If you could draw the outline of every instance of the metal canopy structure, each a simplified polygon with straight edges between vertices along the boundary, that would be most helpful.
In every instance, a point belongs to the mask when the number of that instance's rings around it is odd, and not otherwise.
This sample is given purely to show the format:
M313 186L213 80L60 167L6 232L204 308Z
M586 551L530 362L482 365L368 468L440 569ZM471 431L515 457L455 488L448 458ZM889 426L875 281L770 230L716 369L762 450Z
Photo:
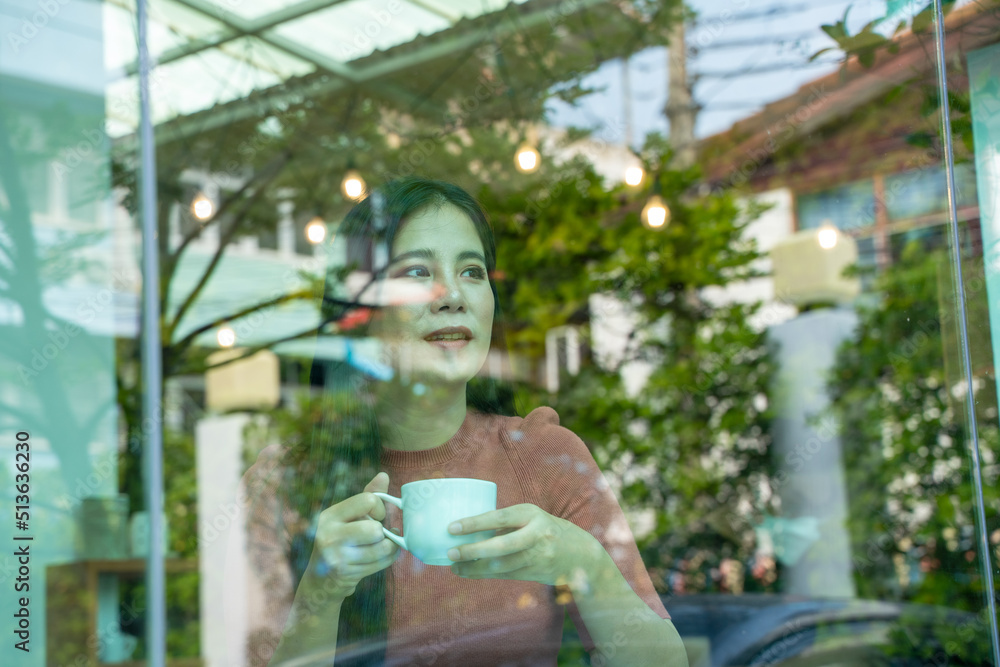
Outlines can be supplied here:
M397 77L399 73L531 27L601 4L601 0L578 0L568 3L545 0L350 0L150 0L150 51L156 65L151 84L158 143L260 115L267 108L304 95L327 94L349 86L366 86L408 108L423 102L413 92L385 79ZM135 99L137 64L135 45L122 39L108 44L106 58L112 81L109 85L108 118L110 134L130 144L138 122L129 100ZM112 34L129 34L133 13L131 0L109 0L105 29Z

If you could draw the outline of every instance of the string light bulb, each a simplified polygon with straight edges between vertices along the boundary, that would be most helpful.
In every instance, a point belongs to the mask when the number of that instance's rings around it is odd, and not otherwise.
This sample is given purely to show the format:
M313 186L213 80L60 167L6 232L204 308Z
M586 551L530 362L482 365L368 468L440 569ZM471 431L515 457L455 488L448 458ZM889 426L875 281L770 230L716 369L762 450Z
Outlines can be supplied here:
M659 194L653 194L647 202L641 213L641 220L645 227L654 230L660 230L666 227L670 220L670 213L669 209Z
M234 330L228 326L222 326L217 332L217 341L220 346L224 348L230 348L236 343L236 335Z
M191 207L192 214L200 221L205 221L211 218L214 212L214 203L205 194L199 192L192 202Z
M636 166L630 166L625 171L625 181L628 186L635 187L641 184L645 175L643 168Z
M308 241L315 245L321 244L326 237L327 230L325 222L318 216L312 219L305 227L305 235Z
M832 224L828 223L822 226L818 231L817 236L818 242L821 248L829 250L836 246L838 239L838 231Z
M531 173L537 170L540 165L540 155L537 149L531 143L525 142L518 147L515 158L515 164L518 170L523 173Z
M348 170L345 174L341 184L341 189L344 196L349 199L355 201L361 199L364 194L366 186L365 182L358 171L352 168Z

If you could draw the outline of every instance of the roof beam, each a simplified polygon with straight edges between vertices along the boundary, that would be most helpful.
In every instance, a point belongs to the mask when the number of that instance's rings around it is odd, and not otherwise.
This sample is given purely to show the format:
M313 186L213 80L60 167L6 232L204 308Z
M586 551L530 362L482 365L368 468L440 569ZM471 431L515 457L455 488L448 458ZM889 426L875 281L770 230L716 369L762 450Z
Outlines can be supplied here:
M247 35L260 35L266 31L293 20L343 3L348 0L305 0L249 20L241 18L215 4L201 0L173 0L226 25L227 29L220 33L206 38L193 40L183 45L167 50L156 60L156 64L165 64L212 48L216 48ZM409 3L446 19L453 25L459 19L452 15L419 0L404 0ZM138 61L134 61L124 68L124 77L135 75L138 71Z
M318 68L336 76L351 84L356 84L360 81L351 67L276 34L260 34L255 36L266 43L295 57L311 63ZM173 0L178 3L221 22L240 36L248 34L249 23L214 4L208 0ZM286 18L296 12L306 10L305 5L309 5L308 10L313 11L321 4L328 6L344 0L308 0L280 12ZM380 92L411 106L419 101L414 95L396 87L382 86Z
M216 48L247 35L258 35L281 24L342 3L348 0L307 0L285 7L252 20L245 20L211 3L198 0L173 0L177 2L222 23L227 26L227 30L207 38L193 40L183 45L167 50L156 59L157 65L165 64L212 48ZM138 71L138 62L134 61L124 68L125 77L135 75Z
M270 109L305 95L323 95L338 91L352 84L370 84L378 79L519 31L528 29L551 20L554 12L563 17L606 2L606 0L576 0L572 3L539 2L540 7L524 11L514 20L509 18L492 24L488 23L476 30L446 38L421 49L387 57L374 64L361 68L350 68L351 78L335 73L325 81L313 76L285 85L281 84L252 97L232 101L193 118L179 118L156 128L156 139L160 142L172 141L265 113ZM134 150L137 142L135 133L116 139L116 148L123 151ZM185 4L203 4L205 0L181 0Z

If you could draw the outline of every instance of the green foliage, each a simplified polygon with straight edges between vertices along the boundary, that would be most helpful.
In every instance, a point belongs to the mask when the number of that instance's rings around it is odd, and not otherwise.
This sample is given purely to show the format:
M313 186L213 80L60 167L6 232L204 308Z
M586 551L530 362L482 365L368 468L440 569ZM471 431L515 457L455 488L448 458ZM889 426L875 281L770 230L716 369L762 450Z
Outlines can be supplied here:
M928 0L913 0L910 11L913 15L911 22L900 21L893 32L888 37L878 32L886 19L879 19L868 23L852 35L847 28L848 15L853 5L848 7L842 19L833 24L822 25L821 29L836 42L836 46L822 49L811 56L811 60L826 52L838 50L843 52L845 66L852 56L865 68L873 68L881 52L892 54L899 52L901 36L906 33L906 29L921 39L933 40L934 4ZM951 85L948 97L952 135L966 152L959 154L959 159L966 159L973 151L973 138L968 87L967 83L960 85ZM926 118L939 114L941 103L934 68L924 73L924 82L916 81L907 82L906 86L918 86L924 92L919 114ZM933 145L935 134L923 130L908 135L907 142L917 147L929 148ZM945 0L942 9L946 15L955 5L954 0ZM962 58L948 65L957 69L964 67ZM988 0L982 4L984 9L989 6L1000 7L995 0ZM968 29L963 26L959 30Z
M965 425L964 385L947 378L942 333L956 324L951 304L939 292L939 272L948 265L943 254L928 254L913 244L904 251L901 261L879 277L876 286L881 298L877 304L862 308L856 337L841 346L830 383L833 411L840 420L849 504L849 532L852 545L857 590L860 597L928 602L966 610L978 610L983 594L974 524L975 502L965 447L969 434ZM974 384L980 445L986 465L984 485L989 533L1000 529L997 458L1000 435L996 420L996 389L993 377L980 376Z
M163 443L164 487L164 510L169 528L167 548L169 557L189 561L197 560L199 552L197 505L197 483L193 434L165 430ZM167 634L166 638L167 654L172 657L196 657L200 655L199 572L185 572L166 575ZM145 609L145 584L141 581L123 583L122 596L132 609ZM140 642L134 658L139 659L144 655L143 614L131 623L131 631L139 636Z
M177 557L189 559L198 558L197 511L197 480L195 466L194 434L176 432L168 430L164 434L163 452L164 456L164 508L169 526L168 552L177 554Z
M859 32L853 35L849 34L846 26L851 6L848 6L842 19L834 24L820 26L822 30L837 43L837 47L828 47L817 52L809 59L812 60L824 53L838 48L848 54L856 56L859 62L866 67L870 67L874 64L877 53L882 48L891 49L899 47L896 43L877 32L881 19L867 23ZM905 24L900 24L897 32L903 28Z
M217 107L158 127L157 158L157 218L160 260L162 366L164 378L201 374L212 365L197 334L180 335L218 264L209 262L193 287L178 285L178 267L192 242L213 226L223 253L239 237L275 230L280 202L292 202L297 222L318 216L331 223L341 220L353 203L341 194L338 185L349 164L360 171L372 187L389 178L416 174L452 181L473 191L486 182L497 192L520 188L529 178L510 173L515 146L522 140L524 124L543 120L546 104L558 87L569 102L580 97L583 78L605 62L663 43L682 3L633 0L621 3L552 3L543 21L522 24L516 7L462 22L465 34L479 34L483 38L455 55L435 58L357 86L331 88L328 74L321 72L301 77L249 98L261 111L218 126L213 122L199 124L221 111ZM137 341L119 342L119 400L129 442L142 439L141 386ZM121 150L112 162L112 184L133 216L137 214L137 157ZM205 172L219 189L219 200L211 220L198 222L191 214L192 185L183 178L191 171ZM129 446L120 458L121 484L133 507L141 506L141 449ZM261 304L226 304L213 322L200 323L205 334L225 322L238 327L240 319L272 306ZM317 283L313 281L299 290L286 285L285 301L318 301ZM180 219L182 241L174 243L170 222L174 208ZM393 56L427 44L420 39L393 49ZM246 353L273 346L277 341L268 341ZM296 337L315 334L309 329Z
M375 186L386 179L415 173L451 181L476 192L493 218L497 230L501 296L510 319L510 348L534 367L543 356L545 331L568 323L580 325L588 336L588 322L612 315L592 311L591 294L609 294L636 311L626 357L601 365L590 359L557 397L542 396L536 387L524 387L525 403L551 402L563 415L564 423L584 438L605 470L639 474L623 480L622 503L631 510L652 512L655 528L641 543L647 564L663 574L679 571L686 591L712 589L723 559L750 561L753 513L767 511L771 498L757 489L768 489L766 389L771 370L760 333L747 325L756 305L714 306L701 293L755 276L756 248L741 238L746 225L759 211L722 194L690 198L701 178L697 170L668 171L672 148L661 136L651 135L640 153L671 209L671 224L657 233L644 228L638 218L648 193L606 187L592 165L582 157L560 165L544 154L542 170L526 176L511 169L524 122L541 120L554 87L570 103L583 95L581 79L604 61L663 43L680 3L639 1L554 14L551 21L477 44L460 58L436 61L380 82L376 89L291 96L260 118L248 118L177 142L164 139L158 147L162 300L173 305L199 294L171 294L183 249L167 248L169 206L179 204L185 217L188 197L179 166L216 174L223 192L213 224L219 227L222 244L272 225L278 202L291 197L297 216L318 215L333 223L351 206L336 188L349 161ZM177 478L168 492L173 547L185 555L196 549L191 443L169 442L168 456L177 455ZM208 363L193 339L180 337L183 308L163 309L164 376L201 373ZM332 406L309 396L272 415L271 435L283 442L297 442ZM119 397L132 435L139 429L141 384L123 363ZM628 395L619 374L624 363L649 362L654 369L644 392ZM134 165L115 164L115 183L129 190L128 202L134 205ZM302 502L317 497L302 474L292 486ZM122 466L125 483L138 479L139 460L127 457ZM137 360L137 347L122 345L122 357ZM197 224L188 227L190 236L201 233ZM575 48L563 48L570 35Z
M166 654L169 658L197 658L201 655L200 643L199 606L199 575L196 571L167 575L165 588L166 616ZM145 630L146 624L146 583L141 580L123 581L120 594L123 608L137 610L135 617L123 621L122 630L137 636L139 641L131 659L142 660L147 659Z
M646 565L661 575L656 583L663 589L687 592L718 589L720 564L730 558L746 565L753 555L753 520L773 502L767 490L770 471L766 388L772 371L761 334L747 324L757 305L713 305L700 296L705 288L718 287L758 275L752 265L760 254L741 234L760 209L753 206L742 209L729 194L716 194L692 200L684 196L699 181L697 170L659 172L661 191L671 210L671 222L664 231L652 232L639 224L638 214L646 196L604 189L590 166L577 161L519 192L495 196L484 190L480 195L496 223L504 293L512 318L512 351L540 360L547 329L569 323L587 325L616 315L591 309L591 294L611 295L631 307L637 319L628 334L632 343L624 358L601 364L589 359L577 378L563 378L559 395L549 397L533 386L522 388L523 409L549 403L561 413L562 421L588 444L602 468L623 482L620 493L623 505L631 511L652 513L655 528L639 542ZM653 371L641 394L629 395L619 372L627 362L650 362ZM643 153L652 164L667 162L654 136ZM752 580L738 583L740 590L759 586ZM673 585L667 583L668 572L676 572Z
M944 664L968 667L987 667L993 665L988 616L988 610L984 609L976 615L958 613L951 609L939 607L935 608L917 608L906 610L890 627L883 651L887 658L919 659L921 665Z
M542 362L546 330L567 324L577 324L588 341L592 322L614 317L613 313L593 311L592 294L611 295L634 310L632 344L622 359L600 363L587 357L579 377L564 379L559 395L549 396L533 384L520 387L522 411L547 403L559 410L564 424L582 437L611 477L623 476L620 498L630 512L651 512L655 529L640 542L647 565L661 574L659 585L665 590L668 571L678 571L684 584L674 581L673 590L710 590L720 587L718 572L725 559L749 564L753 549L754 515L768 510L773 500L767 492L769 475L766 390L771 372L762 334L747 324L757 305L714 305L701 297L703 290L756 276L757 249L742 237L746 225L760 213L759 206L741 206L727 193L692 199L686 196L700 180L697 170L659 172L660 189L672 212L670 225L653 233L638 222L647 193L607 187L583 157L560 165L549 163L534 175L517 174L497 158L495 178L476 193L492 218L497 235L498 285L509 325L508 345L532 369ZM299 442L336 398L303 395L293 405L270 414L271 426L253 436L252 457L266 441ZM468 132L461 149L441 151L441 160L428 165L428 175L451 178L471 159L491 170L488 156L511 156L515 143L508 138L485 130ZM643 392L630 396L619 372L627 362L648 361L654 369ZM669 147L655 135L641 152L651 169L668 162ZM738 582L737 589L761 589L764 585L752 580Z

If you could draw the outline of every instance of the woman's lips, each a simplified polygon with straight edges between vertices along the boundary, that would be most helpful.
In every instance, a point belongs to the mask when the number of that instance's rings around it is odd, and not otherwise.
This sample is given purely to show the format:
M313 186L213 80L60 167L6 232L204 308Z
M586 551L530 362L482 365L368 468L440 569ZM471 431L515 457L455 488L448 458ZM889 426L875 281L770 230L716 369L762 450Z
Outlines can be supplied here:
M463 348L470 343L469 339L454 339L450 340L440 339L435 340L427 340L426 342L447 350L457 350Z
M472 332L467 328L463 326L448 326L437 330L426 336L424 340L441 348L442 349L455 351L464 348L473 337Z

